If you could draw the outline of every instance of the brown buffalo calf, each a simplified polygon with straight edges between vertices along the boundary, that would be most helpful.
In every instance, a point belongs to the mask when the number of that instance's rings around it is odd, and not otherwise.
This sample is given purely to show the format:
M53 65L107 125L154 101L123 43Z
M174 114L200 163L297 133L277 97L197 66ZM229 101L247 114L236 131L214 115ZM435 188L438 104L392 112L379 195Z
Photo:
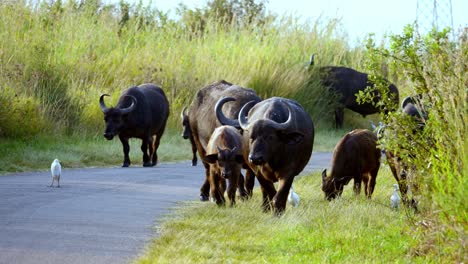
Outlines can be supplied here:
M374 190L376 179L380 165L381 150L377 148L377 137L371 131L364 129L357 129L348 133L340 140L335 148L332 160L331 172L328 178L325 169L322 173L322 190L325 194L326 199L331 200L341 195L344 185L348 184L351 179L354 179L354 191L356 195L360 193L361 186L361 182L364 182L366 196L370 199Z
M205 159L209 164L209 169L210 177L209 177L211 197L215 200L218 205L224 205L225 203L224 193L226 189L226 180L230 181L227 188L227 192L231 207L235 204L235 200L236 190L238 186L241 173L242 164L244 164L243 153L242 137L236 128L229 126L222 126L215 129L207 145L207 149Z

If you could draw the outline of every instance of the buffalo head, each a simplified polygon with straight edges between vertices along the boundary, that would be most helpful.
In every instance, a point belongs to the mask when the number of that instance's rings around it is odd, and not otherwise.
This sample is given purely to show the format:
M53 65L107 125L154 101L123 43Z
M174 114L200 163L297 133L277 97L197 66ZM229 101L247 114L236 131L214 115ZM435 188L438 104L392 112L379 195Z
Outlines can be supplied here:
M106 94L102 94L100 97L100 105L101 109L104 114L104 118L106 125L105 134L104 132L104 137L109 140L113 139L114 136L118 135L120 131L125 124L125 120L126 116L134 110L136 106L137 102L136 98L132 96L128 95L124 96L130 98L131 102L131 105L125 108L113 107L107 108L104 102L104 97L110 95Z
M337 179L332 176L328 177L327 176L326 168L322 173L322 190L325 194L325 198L328 200L336 199L334 198L341 196L345 184L344 180Z
M271 119L261 119L248 121L246 117L248 112L256 102L252 101L242 107L241 111L239 113L239 126L245 131L249 131L249 142L250 150L248 158L250 163L257 165L261 165L269 161L276 161L280 153L285 153L285 149L287 145L294 145L300 143L304 138L303 134L294 130L296 120L293 112L288 104L284 104L288 112L288 117L286 121L279 123ZM281 164L281 162L273 162L273 164Z
M218 145L217 147L218 152L213 154L208 155L204 158L207 162L213 164L217 162L219 167L221 170L221 177L228 179L233 175L240 173L240 165L244 163L243 155L238 151L236 147L229 149L221 149Z

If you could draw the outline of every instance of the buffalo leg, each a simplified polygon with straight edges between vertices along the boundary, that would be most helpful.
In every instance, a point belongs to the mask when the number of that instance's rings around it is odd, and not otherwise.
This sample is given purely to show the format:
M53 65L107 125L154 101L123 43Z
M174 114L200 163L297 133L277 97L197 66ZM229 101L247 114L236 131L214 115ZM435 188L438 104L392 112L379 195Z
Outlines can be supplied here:
M152 142L151 138L147 137L144 137L142 141L141 150L143 153L143 167L149 167L151 166L149 154L148 156L148 148L149 144L152 144Z
M152 159L152 166L153 166L157 165L158 161L158 158L157 151L159 147L162 134L164 134L161 132L159 133L157 133L154 145L154 153Z
M154 166L155 164L154 159L156 158L155 153L155 140L156 142L155 136L151 136L149 137L148 148L149 148L148 150L149 160L151 160L151 166Z
M225 202L223 192L224 194L224 190L222 190L222 186L220 180L220 176L216 171L212 170L211 172L210 170L210 191L212 199L216 202L217 205L223 205Z
M290 188L291 188L294 177L295 176L290 176L279 180L279 186L278 191L274 197L273 199L273 203L276 215L279 216L283 214L285 210L286 206L287 198L289 194Z
M335 124L336 128L341 128L343 127L344 117L344 109L341 107L339 107L335 109Z
M193 156L192 161L192 166L197 166L197 154L196 156L197 150L196 146L193 136L189 136L191 137L189 138L191 143Z
M237 183L236 185L240 195L241 199L248 199L248 195L246 189L245 191L244 181L244 177L242 173L240 173L239 176L238 180L236 181Z
M364 177L362 175L360 171L359 172L354 178L354 183L353 190L355 195L359 195L361 191L361 184Z
M273 183L267 180L260 175L261 176L257 178L260 184L263 197L263 201L262 206L264 211L266 212L270 210L272 205L273 198L276 194L276 191Z
M232 208L235 204L236 190L239 184L239 179L242 178L242 175L239 175L239 178L233 176L229 181L229 184L227 190L228 197L230 201L230 205Z
M202 162L205 168L205 180L200 190L200 201L207 201L209 200L210 184L210 168L208 163L204 162Z
M131 163L129 158L129 154L130 146L129 148L128 138L126 138L122 136L119 135L119 138L122 144L123 148L124 155L124 159L122 167L129 167Z
M409 205L407 194L408 190L408 186L406 180L406 172L403 170L401 168L400 162L397 157L393 155L390 151L386 151L386 158L389 166L393 175L399 186L399 189L401 194L402 200L405 205Z
M246 169L245 182L245 187L247 194L249 198L252 197L254 185L255 183L255 176L253 171L249 168Z
M366 192L367 198L369 198L370 199L374 191L375 186L376 182L376 177L377 177L380 166L380 162L375 169L370 172L369 186L366 188Z

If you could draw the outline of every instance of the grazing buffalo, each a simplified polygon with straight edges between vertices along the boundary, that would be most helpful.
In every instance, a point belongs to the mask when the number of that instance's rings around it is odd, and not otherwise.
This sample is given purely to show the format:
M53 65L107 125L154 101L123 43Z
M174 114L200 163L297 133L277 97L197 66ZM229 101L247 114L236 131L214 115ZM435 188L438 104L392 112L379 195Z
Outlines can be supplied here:
M425 110L425 108L423 104L423 100L422 95L417 95L413 96L408 96L403 99L401 107L404 113L409 116L413 117L417 123L420 129L424 128L426 120L428 119L428 114Z
M207 86L198 91L192 103L187 111L183 111L183 120L188 120L182 124L186 132L182 133L188 136L192 144L192 149L196 148L199 156L202 161L205 168L205 180L201 188L200 201L208 201L210 189L209 176L209 164L206 160L206 150L208 142L215 128L224 125L218 121L214 110L218 100L224 97L232 97L236 99L236 102L226 105L223 110L229 118L237 118L242 105L252 100L256 102L261 100L253 90L240 87L225 81L221 80ZM240 176L239 183L239 192L242 197L249 197L252 193L255 178L251 171L247 169L245 185L244 189L244 178Z
M387 150L385 153L388 164L394 177L398 183L402 198L404 204L415 209L417 212L417 203L414 197L408 198L409 190L411 189L415 191L419 188L416 183L409 174L409 166L397 155L393 152ZM420 94L415 96L410 96L405 98L402 103L401 109L403 113L413 118L415 122L415 126L411 130L413 134L420 133L424 129L428 115L424 108L422 96Z
M100 96L100 106L103 113L106 126L104 137L110 141L114 136L118 135L123 147L124 156L123 167L127 167L130 165L129 152L129 148L128 138L140 138L142 141L141 149L143 153L143 166L147 167L156 165L158 160L157 153L161 137L164 132L169 113L169 104L163 90L159 87L153 84L142 84L142 85L126 89L121 95L116 106L108 108L104 102L104 97L110 95L104 94Z
M325 194L326 199L330 200L335 198L341 196L344 185L347 185L351 179L354 179L354 194L359 195L361 188L361 182L364 182L366 196L370 199L374 190L377 175L379 170L381 151L377 147L377 136L372 132L365 129L356 129L346 134L337 144L335 148L332 160L331 172L328 178L326 174L326 168L322 173L322 190Z
M242 136L237 129L231 126L219 126L213 133L207 145L205 160L210 164L210 187L211 197L215 200L218 205L224 205L225 203L224 193L226 189L226 180L228 180L229 184L227 192L231 207L235 204L235 197L241 175L241 168L244 163L243 150L243 140Z
M373 94L374 99L373 103L368 102L361 104L358 103L356 94L365 90L368 86L373 87L374 83L368 78L368 74L347 67L329 66L321 67L320 66L319 73L322 84L333 91L338 97L338 105L335 111L335 124L337 128L342 128L344 119L344 107L360 114L364 117L367 115L373 114L383 111L381 110L388 111L394 109L396 109L399 103L399 92L397 88L394 84L389 83L389 92L388 97L390 98L394 105L385 106L386 109L382 109L381 106L377 106L374 104L381 100L381 94L375 90ZM314 62L314 56L312 56L310 66L313 66Z
M278 97L274 97L260 102L250 102L243 106L238 116L238 120L231 120L234 126L239 126L243 129L244 142L246 146L244 150L244 158L255 174L261 186L263 197L263 207L265 211L272 208L277 215L282 214L285 209L288 195L295 176L301 172L311 158L314 138L314 125L309 115L296 101ZM277 192L274 183L279 181L279 188Z

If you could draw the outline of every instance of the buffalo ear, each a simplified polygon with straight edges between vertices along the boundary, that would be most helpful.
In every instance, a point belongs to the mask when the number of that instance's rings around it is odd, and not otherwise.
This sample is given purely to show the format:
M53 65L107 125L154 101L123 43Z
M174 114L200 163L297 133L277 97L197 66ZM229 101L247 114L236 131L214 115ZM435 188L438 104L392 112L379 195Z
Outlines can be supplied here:
M206 155L204 160L207 162L212 164L217 162L218 158L218 154L209 154L211 155Z
M280 140L286 144L290 145L294 145L299 143L304 140L304 136L302 133L296 132L289 133L287 132L278 132Z
M244 162L244 160L243 155L236 155L235 157L235 161L238 163L243 164Z

